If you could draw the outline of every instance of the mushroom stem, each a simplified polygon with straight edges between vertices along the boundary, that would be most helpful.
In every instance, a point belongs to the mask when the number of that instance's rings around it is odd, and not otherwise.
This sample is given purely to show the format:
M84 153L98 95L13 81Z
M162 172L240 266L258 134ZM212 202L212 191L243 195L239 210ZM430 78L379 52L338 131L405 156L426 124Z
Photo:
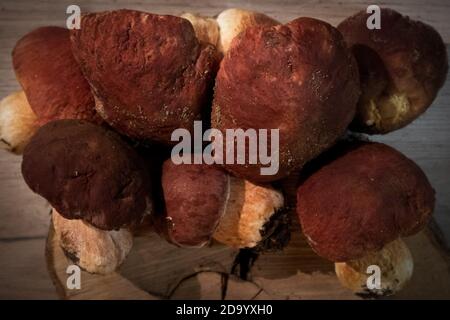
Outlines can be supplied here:
M217 241L235 248L253 248L263 240L264 227L274 214L284 207L284 202L283 195L278 191L269 186L262 186L256 185L246 180L230 176L230 193L224 208L224 212L213 236Z
M189 13L182 13L181 17L190 21L194 29L197 38L201 41L212 44L212 45L216 46L219 40L219 28L218 24L214 18L206 17L200 15Z
M127 229L123 228L118 230L107 231L101 230L81 220L72 220L64 218L54 209L52 211L52 219L56 237L60 245L67 257L83 269L91 273L106 274L114 271L125 259L132 247L133 240L132 233Z
M341 262L335 263L335 270L338 278L342 285L347 288L358 294L367 295L384 296L394 294L401 290L411 277L413 272L413 260L410 251L404 242L400 238L391 242L378 251L369 253L361 258L345 262Z
M230 47L233 39L248 28L255 26L274 26L280 23L279 22L264 14L257 12L236 8L231 8L223 11L217 16L216 20L219 27L220 33L217 45L217 48L221 53L226 54Z
M22 90L11 94L1 100L0 105L0 148L5 149L16 154L21 154L24 148L38 127L36 123L37 119L28 102L24 92Z

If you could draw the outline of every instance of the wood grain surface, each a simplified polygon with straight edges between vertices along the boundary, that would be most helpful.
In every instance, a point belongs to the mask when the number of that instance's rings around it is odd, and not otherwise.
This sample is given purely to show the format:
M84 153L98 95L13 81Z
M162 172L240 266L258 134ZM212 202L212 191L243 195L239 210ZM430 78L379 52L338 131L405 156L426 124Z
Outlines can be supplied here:
M0 99L14 91L20 89L11 66L11 52L15 43L21 36L37 27L47 25L65 26L66 9L69 4L78 4L84 12L124 8L137 9L156 13L179 14L183 12L193 12L208 15L216 15L225 8L238 7L264 12L283 22L302 16L310 16L323 19L335 25L346 17L377 1L292 1L288 0L244 1L184 1L180 0L158 1L117 1L109 0L79 1L34 1L0 0ZM57 298L51 279L46 271L44 251L50 220L48 204L29 190L23 181L20 172L21 158L0 150L0 298ZM418 163L426 173L436 190L437 198L435 217L442 243L448 247L450 240L450 84L448 80L433 105L424 115L407 127L385 136L375 136L374 140L383 141L393 146ZM403 1L377 2L432 25L441 33L445 43L450 44L450 1ZM428 260L432 266L433 260ZM427 259L425 255L421 259Z

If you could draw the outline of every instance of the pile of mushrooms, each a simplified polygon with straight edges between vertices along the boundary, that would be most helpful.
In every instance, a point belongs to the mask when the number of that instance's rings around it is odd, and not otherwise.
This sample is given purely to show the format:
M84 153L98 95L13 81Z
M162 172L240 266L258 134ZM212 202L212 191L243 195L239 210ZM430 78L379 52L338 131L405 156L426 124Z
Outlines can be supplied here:
M215 241L234 248L252 248L260 252L283 249L289 241L289 224L298 222L290 217L281 181L299 173L296 208L303 232L312 248L317 254L335 263L337 276L343 285L356 292L380 295L393 294L402 288L412 275L413 265L411 254L401 238L415 234L428 223L434 208L434 191L423 172L413 161L387 145L365 141L349 141L343 138L348 130L372 134L386 133L402 128L420 116L431 104L445 80L448 67L446 49L439 34L431 27L388 9L380 10L384 28L369 30L366 26L367 15L364 10L345 20L336 28L323 21L304 17L282 24L264 14L238 9L227 9L214 18L185 13L179 17L124 10L83 14L80 29L68 30L56 27L43 27L30 32L18 41L12 53L13 66L22 90L3 99L0 104L0 138L5 149L23 155L22 172L28 187L51 203L53 224L58 241L68 257L88 272L105 274L118 268L132 248L133 232L148 219L156 232L176 246L201 247ZM262 163L175 164L168 155L173 144L171 133L180 127L192 133L195 120L202 120L221 132L231 129L279 129L279 172L274 175L261 175ZM367 288L366 268L376 264L381 270L381 288Z

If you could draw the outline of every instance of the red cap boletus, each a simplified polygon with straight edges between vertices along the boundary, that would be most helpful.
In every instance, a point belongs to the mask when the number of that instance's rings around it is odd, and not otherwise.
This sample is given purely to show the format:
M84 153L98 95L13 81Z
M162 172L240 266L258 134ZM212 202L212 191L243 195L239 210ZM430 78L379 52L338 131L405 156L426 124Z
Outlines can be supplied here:
M82 16L80 29L71 31L72 46L74 54L91 86L96 98L96 107L101 116L115 129L132 138L156 141L169 144L173 130L180 128L193 129L193 120L200 120L203 108L208 106L218 61L218 56L214 46L199 42L190 22L183 18L166 15L159 15L129 10L118 10L108 12L87 14Z
M193 246L198 247L209 243L212 238L226 245L236 248L252 248L258 245L270 246L270 249L285 245L289 238L284 227L287 223L283 214L284 199L281 193L269 186L258 186L244 180L229 175L219 167L208 165L184 164L176 165L169 159L163 164L162 184L166 208L167 232L171 241L179 246ZM269 238L278 243L262 243Z
M114 132L82 120L59 120L50 122L39 129L24 150L22 166L22 173L25 181L32 190L43 197L66 219L81 219L102 230L110 230L131 225L140 221L144 213L148 213L153 209L149 195L149 175L145 164L138 154Z
M380 294L392 293L399 289L412 274L412 259L408 250L399 238L413 235L422 229L429 220L434 208L434 191L427 178L420 168L412 161L394 149L382 143L358 142L346 142L340 144L334 149L326 163L305 179L298 188L297 197L297 210L303 231L310 245L318 255L335 262L345 262L354 268L353 272L337 273L351 275L360 272L367 276L365 268L372 264L384 269L384 280L393 280L389 283L385 282ZM403 276L399 270L404 270L407 274ZM394 273L396 277L391 277L388 273ZM398 243L390 245L394 240ZM350 281L341 281L345 284Z
M372 134L387 133L405 126L422 114L431 104L445 81L448 68L446 47L438 32L430 26L421 22L413 20L391 9L381 9L380 16L380 29L368 29L367 24L370 14L362 11L344 20L338 27L355 56L358 63L361 80L362 94L359 102L355 119L351 126L353 130Z
M256 182L273 181L286 176L294 170L298 169L329 147L343 134L354 115L359 94L359 77L356 63L338 30L325 22L310 18L299 18L285 25L249 27L232 40L231 46L221 63L216 80L212 114L212 126L225 133L226 129L268 129L279 129L279 151L279 165L278 173L271 175L262 175L260 171L262 163L249 164L247 153L245 165L237 164L236 160L231 164L225 164L225 168L237 176Z
M64 119L83 119L98 123L102 120L96 113L94 99L89 86L72 54L69 30L59 27L41 27L27 34L18 41L12 53L13 66L18 80L24 91L31 108L38 118L37 122L41 125L53 120Z

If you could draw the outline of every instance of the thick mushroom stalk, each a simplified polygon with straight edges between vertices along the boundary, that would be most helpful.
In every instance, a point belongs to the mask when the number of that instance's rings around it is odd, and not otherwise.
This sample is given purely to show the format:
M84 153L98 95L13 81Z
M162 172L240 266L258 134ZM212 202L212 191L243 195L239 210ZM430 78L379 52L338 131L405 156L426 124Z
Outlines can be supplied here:
M31 108L23 91L19 91L14 93L13 93L1 100L0 105L0 147L17 154L21 154L26 145L38 127L36 122L37 118Z
M66 256L83 269L91 273L106 274L112 272L118 268L132 248L133 240L132 232L125 228L109 231L101 230L81 220L74 220L66 219L59 214L54 208L52 211L52 219L57 239Z
M233 39L249 27L260 26L274 26L280 23L279 22L262 13L236 8L231 8L223 11L218 15L216 19L195 14L189 13L182 14L181 17L190 21L195 31L196 37L201 41L215 45L218 51L224 55L227 53Z
M220 32L220 36L217 47L220 52L224 54L229 50L231 43L235 37L248 28L255 26L261 26L271 27L279 24L279 22L264 14L252 11L236 8L231 8L221 12L216 19Z
M216 46L219 41L220 36L218 23L215 19L210 17L206 17L199 15L191 13L184 13L179 17L189 20L193 27L196 35L197 39L203 42L211 44Z
M232 247L239 248L251 248L256 246L264 240L266 235L270 236L272 230L268 230L267 226L272 217L284 207L284 199L282 193L269 186L259 186L245 180L234 177L230 177L230 194L226 203L223 215L213 236L215 240ZM277 228L272 224L271 229Z
M347 288L358 294L382 296L393 294L399 291L405 286L412 276L414 263L410 252L403 240L397 239L388 244L379 251L370 252L361 258L348 261L335 263L335 272L341 284ZM376 279L378 271L374 271L370 266L378 267L380 272L379 279Z

